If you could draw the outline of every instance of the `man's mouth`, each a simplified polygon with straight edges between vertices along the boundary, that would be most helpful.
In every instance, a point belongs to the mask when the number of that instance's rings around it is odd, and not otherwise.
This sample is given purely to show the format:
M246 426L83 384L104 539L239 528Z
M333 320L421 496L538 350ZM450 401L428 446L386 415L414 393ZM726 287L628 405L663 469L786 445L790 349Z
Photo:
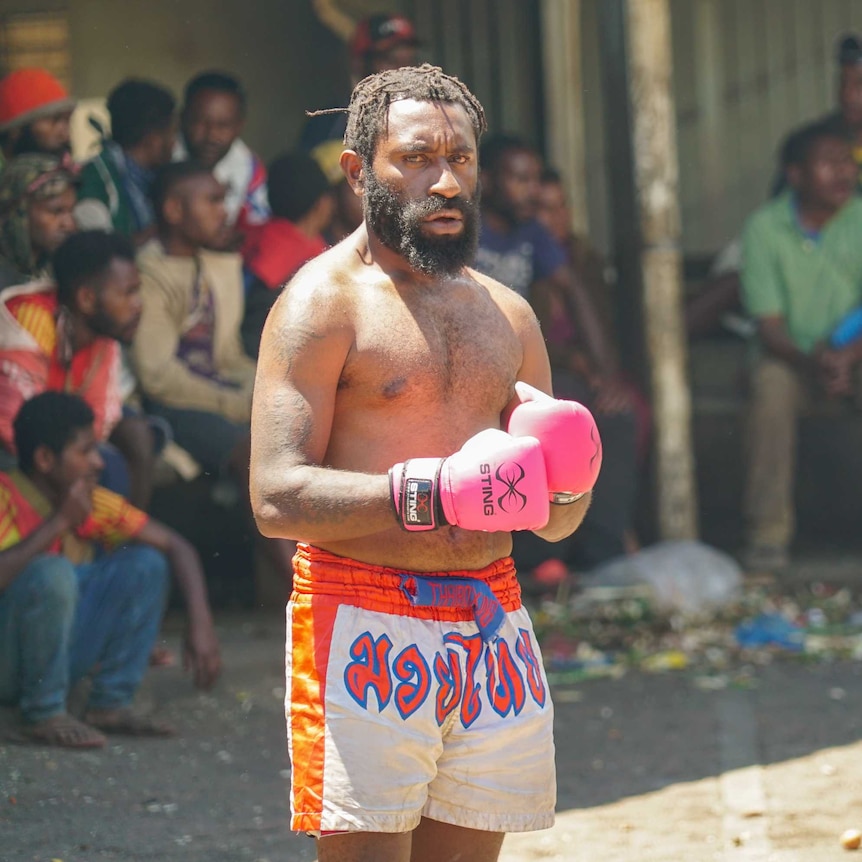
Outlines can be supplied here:
M460 211L453 209L449 209L440 211L423 219L423 224L427 226L433 233L443 234L459 232L463 226L463 215Z

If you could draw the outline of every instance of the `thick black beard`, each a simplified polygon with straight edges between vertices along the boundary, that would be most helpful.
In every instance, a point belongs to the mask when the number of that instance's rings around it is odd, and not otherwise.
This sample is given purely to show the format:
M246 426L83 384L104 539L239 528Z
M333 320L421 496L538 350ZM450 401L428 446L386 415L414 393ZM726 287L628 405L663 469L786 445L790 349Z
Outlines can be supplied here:
M428 276L454 276L475 259L479 230L479 188L473 198L458 196L450 199L436 194L422 200L408 200L398 191L380 180L370 166L366 164L363 208L366 222L371 230L384 245L402 256L412 268ZM447 209L460 211L463 216L463 231L457 236L426 236L422 230L422 220L433 214Z
M110 338L116 340L125 346L130 346L132 342L130 338L119 328L114 320L104 309L100 302L92 314L86 321L88 326L92 332L99 336Z

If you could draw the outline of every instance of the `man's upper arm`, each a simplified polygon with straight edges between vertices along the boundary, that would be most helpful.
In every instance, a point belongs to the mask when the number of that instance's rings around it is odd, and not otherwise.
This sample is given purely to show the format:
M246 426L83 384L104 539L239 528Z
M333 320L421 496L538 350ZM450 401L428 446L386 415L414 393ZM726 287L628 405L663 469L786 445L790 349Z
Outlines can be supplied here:
M254 394L252 416L251 480L253 497L266 485L279 484L283 477L282 470L303 464L321 464L327 451L334 413L336 392L346 358L353 342L353 329L343 295L338 289L315 284L316 273L306 271L283 291L269 316L262 336Z
M780 272L768 231L756 214L749 222L744 229L741 278L743 304L748 313L757 318L780 316L785 314Z
M545 343L536 315L525 301L518 301L513 320L521 342L522 358L516 379L525 382L552 396L551 368ZM501 419L501 427L506 428L510 412L521 402L516 394L512 399L503 412Z

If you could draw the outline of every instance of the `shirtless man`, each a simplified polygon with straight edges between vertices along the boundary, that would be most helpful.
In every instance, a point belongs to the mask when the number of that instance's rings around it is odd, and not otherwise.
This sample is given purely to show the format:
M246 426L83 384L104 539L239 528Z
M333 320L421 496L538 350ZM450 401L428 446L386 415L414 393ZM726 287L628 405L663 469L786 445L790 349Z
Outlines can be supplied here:
M584 518L602 454L593 421L584 407L550 398L550 368L541 333L529 305L512 290L466 267L476 251L479 137L486 126L481 105L461 83L428 65L383 72L359 82L352 95L341 166L364 207L364 225L299 271L277 302L264 330L252 414L251 494L258 525L265 536L299 540L287 633L288 744L292 761L292 828L319 836L319 862L372 859L376 862L496 861L505 832L548 828L553 822L555 791L552 707L538 649L509 556L512 529L531 529L552 542L570 534Z

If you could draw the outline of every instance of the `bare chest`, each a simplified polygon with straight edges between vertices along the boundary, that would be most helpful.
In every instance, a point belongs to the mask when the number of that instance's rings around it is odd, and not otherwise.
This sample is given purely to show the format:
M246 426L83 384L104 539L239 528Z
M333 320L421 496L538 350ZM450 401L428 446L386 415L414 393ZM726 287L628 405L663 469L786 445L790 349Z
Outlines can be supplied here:
M388 297L370 303L364 309L356 331L356 344L342 375L341 391L372 405L415 408L443 403L460 405L476 413L499 412L508 401L522 358L521 343L508 318L485 293L473 291L460 291L451 296L437 296L412 302L401 302Z

